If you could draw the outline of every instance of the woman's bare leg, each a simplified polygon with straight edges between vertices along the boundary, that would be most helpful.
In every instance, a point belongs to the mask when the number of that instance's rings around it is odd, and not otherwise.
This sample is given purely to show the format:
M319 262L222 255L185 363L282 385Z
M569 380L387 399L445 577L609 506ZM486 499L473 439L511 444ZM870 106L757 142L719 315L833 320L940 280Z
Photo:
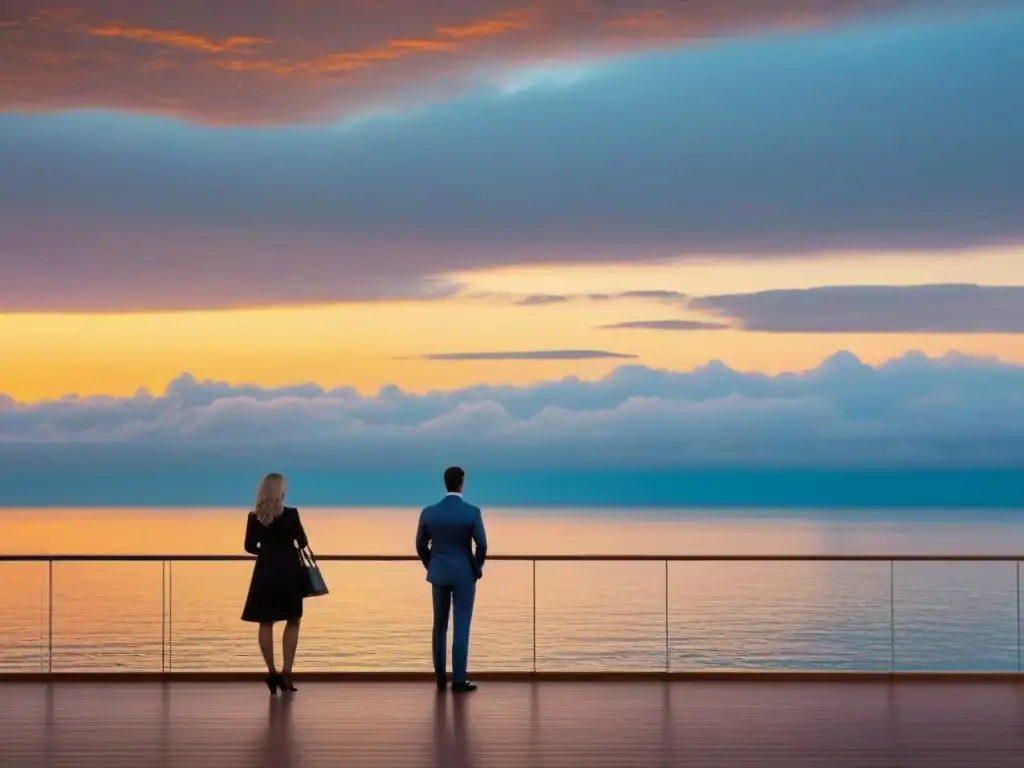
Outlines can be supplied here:
M273 623L262 623L259 625L258 638L259 647L267 668L269 674L276 674L273 639Z
M297 648L301 618L287 620L283 635L283 661L282 674L289 683Z

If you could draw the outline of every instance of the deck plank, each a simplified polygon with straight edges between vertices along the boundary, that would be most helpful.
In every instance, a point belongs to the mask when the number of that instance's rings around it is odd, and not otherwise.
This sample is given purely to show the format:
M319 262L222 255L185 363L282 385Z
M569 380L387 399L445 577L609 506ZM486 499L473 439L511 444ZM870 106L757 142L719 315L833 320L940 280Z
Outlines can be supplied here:
M703 766L713 767L776 766L791 768L946 768L1020 766L1024 760L1024 687L1008 682L648 682L489 682L471 696L438 695L430 683L303 683L296 695L272 700L259 684L238 682L106 683L0 683L0 766L14 768L99 768L109 766L151 766L155 768L237 768L369 766L472 768L517 768Z

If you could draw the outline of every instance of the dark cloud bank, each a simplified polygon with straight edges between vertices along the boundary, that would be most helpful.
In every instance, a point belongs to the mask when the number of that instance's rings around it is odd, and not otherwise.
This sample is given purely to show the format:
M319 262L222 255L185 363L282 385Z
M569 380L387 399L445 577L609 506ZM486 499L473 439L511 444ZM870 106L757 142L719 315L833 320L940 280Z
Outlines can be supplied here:
M91 114L0 118L0 311L164 309L299 303L437 294L423 278L452 271L524 263L585 263L713 255L750 258L841 250L946 251L1021 242L1024 232L1024 96L1017 73L1024 71L1024 12L1002 3L1007 12L933 24L878 26L829 35L725 45L623 62L569 88L536 87L512 96L483 92L408 116L351 126L255 130L209 129L154 120Z
M743 328L749 331L814 333L1024 333L1024 287L945 284L916 286L843 286L798 290L778 290L755 293L701 297L690 302L691 308L740 322Z
M599 326L609 330L653 330L686 332L734 328L754 332L780 333L917 334L1024 334L1024 286L984 286L972 284L937 284L913 286L834 286L697 297L686 301L688 310L708 314L721 321L674 319L632 320Z
M625 365L596 383L571 378L524 387L480 385L461 390L414 395L389 385L372 397L348 389L324 390L312 384L274 389L200 381L184 374L158 396L68 398L31 404L0 398L0 439L4 444L80 445L112 457L175 445L201 451L242 450L262 444L271 456L322 448L326 461L365 468L460 460L470 456L483 465L614 467L645 468L696 464L871 465L994 465L1024 463L1024 368L992 360L953 356L934 360L912 353L874 369L848 353L839 353L808 372L775 376L741 373L715 362L687 374Z
M372 396L305 385L275 389L207 382L182 375L160 396L74 398L26 405L0 397L0 503L222 503L231 495L243 506L258 473L277 467L305 479L308 503L415 503L416 494L434 494L439 469L452 462L467 465L495 503L731 504L948 505L957 503L990 506L1024 503L1019 480L1024 474L1024 367L955 355L935 360L913 353L874 368L840 352L808 372L775 376L738 373L717 362L687 374L627 365L595 383L568 379L528 387L484 386L417 396L389 386Z

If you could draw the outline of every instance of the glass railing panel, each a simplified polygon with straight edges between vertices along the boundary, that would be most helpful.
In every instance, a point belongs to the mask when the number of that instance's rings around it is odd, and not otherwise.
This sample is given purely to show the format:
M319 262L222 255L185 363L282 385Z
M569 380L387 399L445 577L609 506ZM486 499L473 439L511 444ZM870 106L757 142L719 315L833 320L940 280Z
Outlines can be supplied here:
M306 600L301 659L297 667L339 671L427 671L431 669L429 651L424 652L424 646L429 640L431 609L427 585L423 580L423 568L419 562L321 562L320 567L331 591L331 595Z
M426 582L424 570L420 562L347 563L321 562L321 568L333 594L305 601L308 621L304 621L301 667L345 671L431 671L430 642L433 622L430 585ZM531 667L532 639L530 563L488 563L485 577L478 585L478 595L472 623L471 662L475 669L528 671ZM449 647L455 621L449 618Z
M478 590L471 648L471 669L493 671L681 671L705 669L772 669L1017 671L1020 663L1020 570L1016 562L762 561L530 561L491 561ZM254 671L262 668L254 627L239 620L252 569L252 561L53 562L52 612L48 562L0 562L0 672L49 672L79 671ZM418 561L320 561L332 595L307 601L296 671L430 671L431 587ZM282 661L278 626L277 663Z
M429 671L432 616L430 588L420 562L319 562L331 595L305 600L296 670L341 671ZM263 667L256 642L256 626L239 620L252 571L252 563L184 563L173 563L172 593L171 668L176 671L255 670ZM488 563L486 576L479 586L480 598L473 618L472 659L478 669L528 671L532 662L532 616L531 563ZM276 663L281 664L280 635L284 625L276 626Z
M256 626L240 621L252 570L251 561L233 562L174 562L169 564L167 583L169 614L167 636L167 670L180 672L243 671L259 669L263 666L255 639Z
M540 562L537 566L537 638L539 671L657 671L665 669L665 637L664 562Z
M158 562L60 562L53 565L53 672L87 671L92 672L124 671L159 672L162 667L163 645L161 641L163 622L162 599L162 564Z
M1018 618L1015 563L911 563L895 563L895 669L911 671L938 669L961 671L1017 671Z
M726 669L796 669L887 670L890 665L889 563L781 562L670 562L670 641L673 670Z
M533 566L531 562L494 561L486 564L484 578L477 584L477 596L471 628L470 668L479 670L525 672L533 669ZM424 644L429 638L429 625L417 635ZM538 589L540 589L540 576L538 572ZM449 651L449 671L451 662Z
M0 649L0 672L34 672L47 671L48 636L47 563L3 562L0 566Z

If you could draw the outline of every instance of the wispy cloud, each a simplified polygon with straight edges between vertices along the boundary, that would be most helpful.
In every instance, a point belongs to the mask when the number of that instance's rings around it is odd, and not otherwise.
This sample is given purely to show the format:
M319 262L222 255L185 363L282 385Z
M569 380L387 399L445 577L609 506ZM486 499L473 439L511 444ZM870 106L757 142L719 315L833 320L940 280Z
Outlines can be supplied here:
M531 7L503 11L491 16L460 25L446 26L436 26L437 34L458 39L477 38L486 38L511 32L529 30L537 24L542 15L539 8Z
M519 306L547 306L553 304L565 303L570 300L570 296L565 295L547 294L533 294L517 299L514 303Z
M435 36L391 39L364 48L330 53L305 59L220 59L213 62L213 66L237 72L260 72L281 76L321 76L351 72L426 54L456 54L469 43L513 32L528 30L537 22L538 14L533 8L499 12L495 17L481 19L459 26L441 26L434 29Z
M495 298L501 300L510 300L518 306L544 306L575 301L608 302L619 300L632 300L674 303L680 303L686 299L686 295L678 291L666 290L630 290L611 293L601 293L597 292L574 294L530 294L523 296L518 296L510 294L497 294L493 293L478 295L484 298Z
M624 330L628 329L637 330L686 331L726 330L731 326L725 324L712 322L678 319L664 319L662 320L649 320L627 321L602 325L598 328L609 330Z
M631 290L613 293L595 293L587 294L587 298L598 301L623 299L628 300L642 300L671 303L678 303L687 299L686 294L673 290L651 289Z
M531 350L527 351L495 351L473 352L441 353L422 355L422 359L438 361L520 360L524 361L587 360L610 359L634 359L636 355L599 350Z
M136 42L205 53L223 53L253 50L256 46L271 44L267 38L248 36L231 36L217 40L202 36L171 29L156 29L120 26L112 24L88 28L88 34L94 37L123 39Z

